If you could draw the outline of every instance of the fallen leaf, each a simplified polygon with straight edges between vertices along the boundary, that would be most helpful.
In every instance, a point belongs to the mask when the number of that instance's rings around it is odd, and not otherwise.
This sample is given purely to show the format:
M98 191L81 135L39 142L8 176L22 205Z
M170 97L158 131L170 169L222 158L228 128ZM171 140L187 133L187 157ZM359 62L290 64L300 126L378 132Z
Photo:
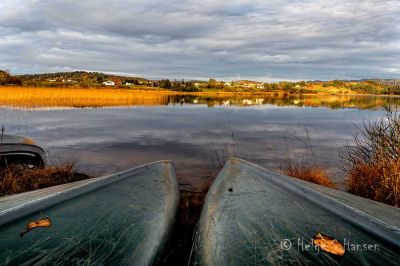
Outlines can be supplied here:
M320 234L322 233L317 233L313 238L313 243L314 245L319 247L324 251L328 253L340 256L343 256L345 253L345 249L343 244L337 240L333 238L326 235Z
M50 227L52 223L52 222L51 218L47 217L46 218L37 220L26 224L25 230L22 232L21 232L20 236L23 237L23 235L32 230L35 228L40 227Z

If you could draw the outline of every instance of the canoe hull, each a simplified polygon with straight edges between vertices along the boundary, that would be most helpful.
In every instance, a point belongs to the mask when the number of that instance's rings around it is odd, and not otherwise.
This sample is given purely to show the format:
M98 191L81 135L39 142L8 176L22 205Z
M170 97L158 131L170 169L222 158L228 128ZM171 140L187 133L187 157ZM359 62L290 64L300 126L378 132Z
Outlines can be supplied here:
M17 199L18 205L14 206L4 199L0 203L0 219L3 223L0 228L0 260L12 265L31 264L44 264L59 265L68 263L79 264L100 264L149 265L155 262L162 252L174 224L179 200L179 193L173 165L169 162L163 161L132 169L118 174L80 183L76 186L66 185L67 189L63 190L61 185L54 193L54 188L49 190L51 194L37 192L33 199L27 200L24 195L19 195L22 200L18 201L18 195L11 198L14 203ZM49 217L52 221L51 227L36 228L20 237L27 223L37 220L44 217Z
M347 264L352 265L375 264L398 265L400 258L398 251L399 239L399 229L394 225L387 224L374 217L341 202L333 197L327 197L303 182L299 182L289 177L273 173L263 168L242 160L230 158L208 192L202 212L194 245L194 255L192 259L192 264L197 265L273 265L277 264L292 265L326 265ZM318 232L335 238L345 245L346 252L343 257L336 257L312 245L312 239ZM393 212L393 219L399 215L399 210L379 203L378 208L386 208ZM353 196L353 200L358 201L359 205L371 205L370 201ZM365 228L365 221L371 226L371 231ZM346 217L347 213L352 213L351 217Z

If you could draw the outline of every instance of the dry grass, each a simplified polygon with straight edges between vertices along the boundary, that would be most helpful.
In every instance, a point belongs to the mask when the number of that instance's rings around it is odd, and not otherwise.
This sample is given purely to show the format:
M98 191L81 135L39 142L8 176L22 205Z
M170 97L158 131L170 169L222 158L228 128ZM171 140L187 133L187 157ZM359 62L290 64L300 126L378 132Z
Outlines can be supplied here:
M150 89L146 88L136 89L102 88L83 88L77 87L59 88L29 87L8 86L4 87L0 87L0 105L5 106L29 108L48 107L97 107L120 106L143 105L165 105L169 103L169 96L178 95L185 95L227 97L238 94L229 92L203 93L202 92L192 93L176 92L154 88ZM242 95L252 95L250 92Z
M327 106L332 108L343 107L376 108L389 100L381 97L357 98L351 96L339 95L324 95L324 97L316 97L321 92L312 93L308 95L296 98L285 96L285 92L268 91L252 92L207 91L199 92L179 92L151 87L121 88L116 87L110 88L106 88L98 87L94 88L70 87L63 88L7 86L0 86L0 106L4 106L16 108L55 108L90 107L95 108L100 107L129 106L140 105L138 106L165 105L172 103L179 103L181 97L186 96L199 97L199 102L211 106L224 104L229 100L233 105L246 106L242 100L247 99L263 99L264 104L270 103L280 106L291 104L310 106Z
M306 165L300 164L301 165L293 164L285 164L283 171L286 175L300 179L305 181L310 182L324 186L330 188L336 188L335 184L331 181L326 171L326 169L321 166L310 165Z
M341 159L345 166L345 170L348 172L347 181L348 191L351 193L385 203L393 206L400 207L400 115L397 111L393 111L388 107L386 107L386 113L380 120L373 122L369 121L365 122L363 128L359 128L360 133L354 137L354 145L345 147L340 154Z
M209 136L209 140L208 145L209 146L210 158L215 167L215 170L220 171L224 167L226 160L230 157L235 157L245 159L247 158L247 154L240 149L240 145L233 131L232 132L224 134L219 135Z
M179 95L189 95L201 97L214 97L222 99L235 96L269 95L271 93L233 92L180 92L172 91L156 88L150 88L142 87L135 89L105 88L88 88L76 87L56 88L40 87L0 86L0 106L5 106L19 108L71 107L90 107L94 108L99 107L124 106L143 105L167 105L170 101L169 97Z
M302 158L300 159L292 160L291 151L288 144L287 139L285 138L287 153L287 158L283 162L283 166L280 171L289 176L320 185L330 188L336 188L336 186L331 180L327 172L326 168L318 164L314 161L315 155L313 151L308 132L307 128L305 128L306 135L305 139L299 137L295 135L291 135L295 140L305 145L305 153L300 156L296 156L296 158Z
M74 163L65 163L55 166L47 166L43 168L37 168L29 169L19 166L11 166L0 170L0 196L4 196L48 187L72 182L90 178L90 175L74 172Z
M143 90L134 90L111 88L98 88L94 89L90 88L48 88L14 87L0 87L0 105L6 106L30 108L47 107L97 107L118 106L141 105L157 105L168 104L168 95L173 95L170 92L157 90L153 91Z
M348 175L348 180L347 184L349 192L356 195L378 201L398 207L400 207L399 203L400 195L400 161L398 160L386 164L374 165L360 163L349 170Z

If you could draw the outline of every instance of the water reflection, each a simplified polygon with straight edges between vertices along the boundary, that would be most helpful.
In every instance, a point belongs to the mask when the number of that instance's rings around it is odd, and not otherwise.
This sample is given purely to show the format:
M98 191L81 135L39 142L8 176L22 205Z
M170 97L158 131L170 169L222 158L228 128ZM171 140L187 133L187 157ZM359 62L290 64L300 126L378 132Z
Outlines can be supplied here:
M316 161L326 165L335 182L343 189L344 175L341 170L337 152L354 135L354 124L360 125L364 119L376 119L383 113L377 109L384 98L364 98L363 106L369 110L354 108L340 108L344 106L354 106L360 102L352 97L345 97L346 101L329 105L329 107L308 108L303 106L314 106L314 99L309 97L280 99L262 98L228 98L214 99L184 96L171 99L168 105L145 107L141 106L118 108L80 108L30 111L25 109L19 110L7 108L0 108L0 123L6 128L6 132L32 137L48 148L52 158L60 157L77 161L78 167L93 171L102 171L109 173L129 168L147 162L165 159L173 160L177 167L177 173L181 184L193 184L215 173L216 160L214 150L228 153L233 150L240 156L278 172L282 161L287 158L287 139L294 135L305 137L304 127L308 129ZM296 141L289 141L291 156L300 160L304 158L304 145ZM332 103L327 97L324 103ZM207 106L220 106L217 108L207 108ZM244 109L237 106L249 106ZM236 138L233 142L232 135Z
M384 105L399 106L400 101L400 97L357 95L292 95L288 94L280 95L261 94L257 95L249 94L249 95L226 93L215 93L211 94L199 93L192 95L175 95L165 91L161 92L116 91L115 94L103 94L94 90L83 90L84 94L82 96L79 91L75 93L68 91L64 94L54 94L53 91L45 90L36 94L28 94L34 91L16 96L8 95L0 98L0 106L7 108L37 110L47 110L79 108L108 108L138 106L164 106L171 105L175 106L184 105L206 105L207 107L228 106L242 107L270 105L275 106L316 107L325 107L333 109L346 108L371 109L378 109Z
M240 156L278 172L281 164L288 157L287 148L288 144L291 157L301 160L305 157L304 144L290 140L292 136L304 137L305 132L304 127L308 129L314 152L314 159L326 166L340 188L344 188L344 174L341 170L337 151L349 141L354 133L354 125L361 125L364 119L376 119L382 114L380 108L385 104L399 106L399 97L351 96L286 96L282 97L264 96L228 96L222 95L214 97L179 95L163 95L157 103L152 99L151 106L147 106L146 101L138 101L139 106L129 106L98 108L62 108L55 106L48 108L41 105L28 109L0 108L0 124L6 128L6 132L31 137L47 147L52 158L60 157L77 162L78 167L91 171L110 173L152 161L166 159L173 160L176 164L180 184L192 184L204 181L207 177L216 173L217 158L216 153Z
M178 104L204 104L209 107L220 106L240 106L242 107L260 105L288 106L307 107L325 107L333 109L346 108L371 109L378 109L384 105L399 106L400 102L400 97L357 95L286 95L251 96L245 96L241 95L235 96L212 96L176 95L171 96L167 96L169 100L162 102L175 105Z

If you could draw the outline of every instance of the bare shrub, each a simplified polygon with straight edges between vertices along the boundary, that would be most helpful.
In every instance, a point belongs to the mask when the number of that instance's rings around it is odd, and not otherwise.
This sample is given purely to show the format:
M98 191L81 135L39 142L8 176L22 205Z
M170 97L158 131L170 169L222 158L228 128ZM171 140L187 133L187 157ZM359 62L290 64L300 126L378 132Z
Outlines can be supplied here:
M378 201L398 207L400 206L400 123L400 115L397 110L393 110L389 107L385 107L385 113L383 117L377 121L365 121L362 128L358 128L360 132L354 136L354 145L348 145L340 151L340 157L348 174L347 179L347 186L350 193Z

